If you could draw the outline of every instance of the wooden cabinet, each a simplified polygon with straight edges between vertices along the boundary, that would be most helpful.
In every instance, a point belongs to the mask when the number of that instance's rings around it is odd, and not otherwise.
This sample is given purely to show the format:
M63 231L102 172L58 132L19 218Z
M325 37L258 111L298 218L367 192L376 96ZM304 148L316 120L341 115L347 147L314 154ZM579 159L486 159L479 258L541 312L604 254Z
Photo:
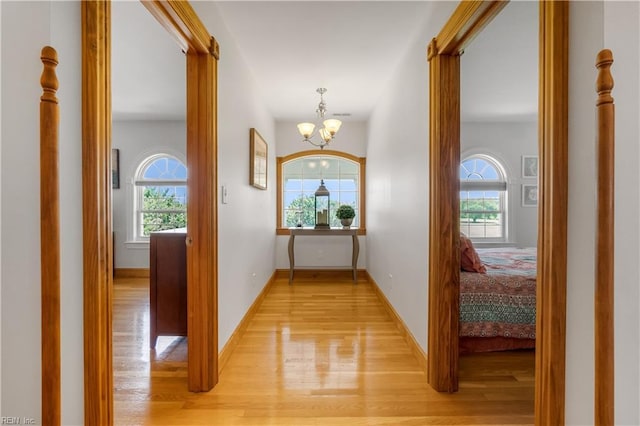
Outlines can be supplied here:
M187 336L187 291L185 229L152 233L150 237L150 348L155 348L157 336Z

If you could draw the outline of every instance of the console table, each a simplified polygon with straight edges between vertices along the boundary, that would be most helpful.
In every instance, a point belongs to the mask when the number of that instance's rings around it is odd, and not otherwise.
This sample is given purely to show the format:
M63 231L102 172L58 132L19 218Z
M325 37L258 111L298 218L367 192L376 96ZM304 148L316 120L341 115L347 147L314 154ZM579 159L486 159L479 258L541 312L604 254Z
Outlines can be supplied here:
M351 229L336 228L328 229L298 228L290 228L290 236L288 246L288 251L290 267L289 276L289 284L292 284L295 266L294 244L296 236L352 236L352 261L351 266L354 285L357 281L357 261L359 254L359 243L357 235L357 228Z

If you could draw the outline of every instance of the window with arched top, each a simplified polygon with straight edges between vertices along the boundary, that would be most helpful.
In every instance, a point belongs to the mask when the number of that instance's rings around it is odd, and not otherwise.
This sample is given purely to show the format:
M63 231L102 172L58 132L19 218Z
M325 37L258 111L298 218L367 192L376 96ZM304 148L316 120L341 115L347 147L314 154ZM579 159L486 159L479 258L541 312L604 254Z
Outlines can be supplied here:
M360 229L364 234L364 175L365 159L336 151L325 150L321 151L307 151L277 158L278 164L278 234L288 234L288 228L300 226L305 227L313 227L315 223L314 195L322 180L330 194L330 226L335 227L343 227L335 214L338 207L345 204L352 206L356 214L352 226Z
M169 154L161 153L147 157L138 165L134 179L134 239L138 241L148 241L150 233L153 232L186 227L187 187L187 169L183 162Z
M460 230L471 238L488 241L503 241L507 239L506 233L507 213L507 178L503 166L493 157L486 155L474 155L464 159L460 165Z

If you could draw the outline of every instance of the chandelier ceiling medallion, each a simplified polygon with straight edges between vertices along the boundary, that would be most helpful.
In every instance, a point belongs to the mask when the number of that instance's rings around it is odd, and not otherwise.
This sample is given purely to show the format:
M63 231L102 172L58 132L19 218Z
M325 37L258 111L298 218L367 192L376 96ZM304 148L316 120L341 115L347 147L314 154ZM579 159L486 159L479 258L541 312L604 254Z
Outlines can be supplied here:
M308 142L322 149L328 145L338 131L342 123L339 119L327 119L321 122L324 127L318 129L319 141L313 140L316 124L307 122L297 124L298 129L303 138L303 142ZM315 91L320 94L320 102L316 111L318 123L324 118L326 111L326 104L323 98L323 94L327 92L327 88L319 88Z

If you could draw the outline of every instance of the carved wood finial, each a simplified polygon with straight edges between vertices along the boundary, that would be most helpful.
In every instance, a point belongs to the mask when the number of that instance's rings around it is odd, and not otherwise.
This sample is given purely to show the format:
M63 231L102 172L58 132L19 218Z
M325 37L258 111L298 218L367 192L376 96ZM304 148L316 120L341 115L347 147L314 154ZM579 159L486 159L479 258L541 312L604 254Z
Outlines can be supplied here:
M610 69L613 62L613 57L612 52L608 49L603 49L598 53L596 61L596 66L599 70L596 85L596 90L599 96L595 105L599 105L609 103L613 103L613 99L611 95L612 88L614 87L614 81Z
M436 43L436 38L433 38L429 44L427 50L427 60L429 61L438 53Z
M212 36L211 36L209 48L209 52L215 59L219 60L219 56L220 54L219 49L219 45L216 39Z
M41 85L43 89L43 93L41 97L41 101L46 102L59 103L56 94L58 87L58 79L55 70L58 64L58 55L56 50L50 46L45 46L41 52L41 60L44 66L40 81Z

